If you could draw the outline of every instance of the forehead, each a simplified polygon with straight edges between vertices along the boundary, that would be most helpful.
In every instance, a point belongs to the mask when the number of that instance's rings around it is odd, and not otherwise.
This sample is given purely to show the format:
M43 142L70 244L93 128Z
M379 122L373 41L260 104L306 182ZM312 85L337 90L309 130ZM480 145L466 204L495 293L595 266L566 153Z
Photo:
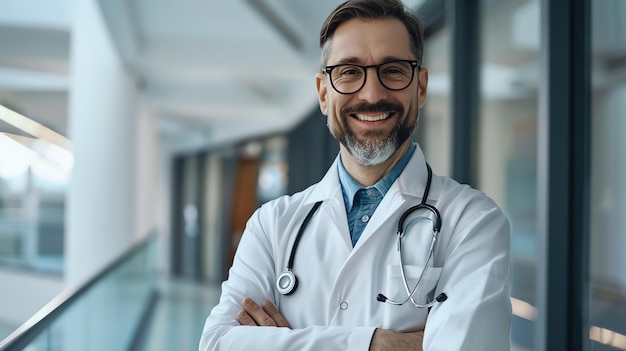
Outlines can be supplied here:
M381 19L371 20L351 19L340 25L336 30L332 37L330 51L328 59L329 64L346 61L356 61L363 64L379 63L381 61L389 58L414 59L410 49L410 36L404 24L399 19Z

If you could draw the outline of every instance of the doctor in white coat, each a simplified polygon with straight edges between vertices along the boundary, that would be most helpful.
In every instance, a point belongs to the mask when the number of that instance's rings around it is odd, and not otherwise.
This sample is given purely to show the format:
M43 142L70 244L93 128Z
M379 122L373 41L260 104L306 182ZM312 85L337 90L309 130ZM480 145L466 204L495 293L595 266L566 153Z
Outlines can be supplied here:
M428 72L421 64L423 39L421 22L397 0L351 0L336 8L323 25L320 38L323 70L316 78L321 111L327 116L330 132L340 143L340 154L321 181L301 192L269 202L256 211L249 221L240 243L227 281L223 283L220 301L208 317L200 340L200 350L471 350L508 351L511 310L509 296L510 232L508 220L494 202L482 193L449 178L431 174L420 148L410 138L417 126L419 111L426 99ZM295 290L279 292L290 279L277 280L286 270L298 277ZM422 204L403 220L400 252L396 233L403 213L413 206ZM440 229L437 224L437 212L441 219Z

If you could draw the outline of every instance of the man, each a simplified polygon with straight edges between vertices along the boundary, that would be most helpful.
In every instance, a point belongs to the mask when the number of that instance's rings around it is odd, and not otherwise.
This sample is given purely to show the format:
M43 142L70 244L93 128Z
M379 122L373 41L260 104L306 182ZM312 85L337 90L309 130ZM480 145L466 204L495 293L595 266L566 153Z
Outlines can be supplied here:
M332 134L340 143L340 155L320 182L297 194L282 197L262 206L249 220L219 302L207 319L199 350L508 350L511 313L509 297L509 223L499 208L483 194L448 178L432 175L420 149L410 138L417 126L419 110L426 100L428 70L421 66L423 40L422 25L398 0L350 0L338 7L325 22L321 30L322 70L316 77L320 106ZM405 232L398 242L395 235L398 225Z

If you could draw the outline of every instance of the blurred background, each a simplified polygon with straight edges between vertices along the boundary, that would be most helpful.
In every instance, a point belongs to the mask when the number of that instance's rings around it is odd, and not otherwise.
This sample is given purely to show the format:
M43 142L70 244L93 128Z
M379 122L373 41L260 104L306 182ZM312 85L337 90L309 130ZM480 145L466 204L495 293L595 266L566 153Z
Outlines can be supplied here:
M294 193L319 180L339 151L318 108L314 74L320 69L319 29L327 14L342 1L270 0L4 0L0 2L0 341L0 350L196 350L204 321L215 303L248 217L260 204L281 195ZM426 34L424 65L430 69L429 96L415 137L436 173L449 176L487 192L505 211L512 223L512 350L626 350L626 40L626 0L534 1L530 0L406 0L404 4L424 19Z

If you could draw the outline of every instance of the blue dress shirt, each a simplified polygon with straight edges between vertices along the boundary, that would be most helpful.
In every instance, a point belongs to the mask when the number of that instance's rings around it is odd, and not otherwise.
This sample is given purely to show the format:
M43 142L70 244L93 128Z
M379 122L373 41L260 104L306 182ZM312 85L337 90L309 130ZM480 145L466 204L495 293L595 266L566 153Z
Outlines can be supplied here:
M353 247L361 236L361 234L385 195L393 183L400 175L409 161L416 148L416 144L412 143L407 151L391 170L388 174L372 186L364 187L353 178L347 171L344 166L340 155L340 162L338 162L338 170L344 202L346 209L348 224Z

